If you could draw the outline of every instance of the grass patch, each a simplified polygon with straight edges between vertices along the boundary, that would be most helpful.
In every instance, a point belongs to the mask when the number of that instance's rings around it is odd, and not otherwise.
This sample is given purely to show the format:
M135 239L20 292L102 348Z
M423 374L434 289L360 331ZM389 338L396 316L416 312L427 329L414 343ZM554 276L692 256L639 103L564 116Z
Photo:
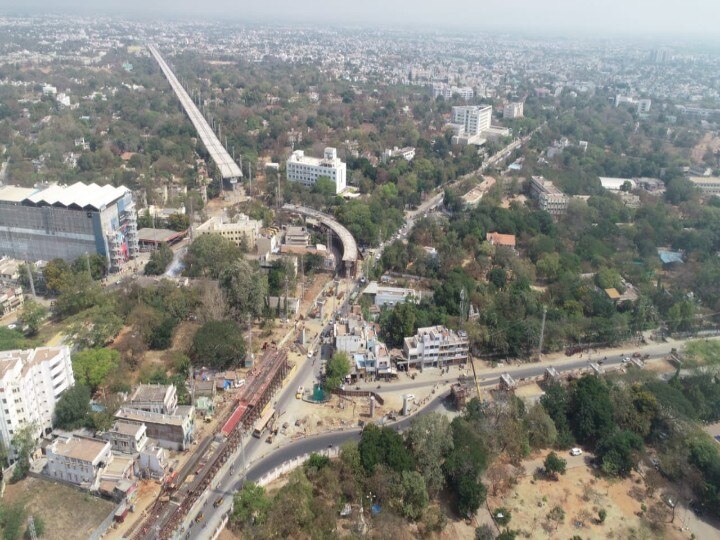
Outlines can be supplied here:
M708 340L704 339L688 342L685 347L685 356L684 363L685 367L692 367L720 365L720 340Z

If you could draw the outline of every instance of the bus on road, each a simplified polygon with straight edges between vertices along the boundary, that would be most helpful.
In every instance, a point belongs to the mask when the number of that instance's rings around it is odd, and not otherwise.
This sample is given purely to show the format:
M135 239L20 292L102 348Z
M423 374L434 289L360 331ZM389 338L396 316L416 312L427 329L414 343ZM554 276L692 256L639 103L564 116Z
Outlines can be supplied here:
M264 432L268 427L274 419L276 412L274 408L270 407L260 419L256 422L254 431L253 432L253 437L260 438Z

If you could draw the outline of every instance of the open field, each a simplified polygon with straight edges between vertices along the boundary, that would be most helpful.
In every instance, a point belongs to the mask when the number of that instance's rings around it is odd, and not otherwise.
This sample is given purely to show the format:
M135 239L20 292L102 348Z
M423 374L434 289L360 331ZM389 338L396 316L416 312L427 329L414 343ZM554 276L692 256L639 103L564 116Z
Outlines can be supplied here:
M21 503L24 507L27 514L40 517L45 525L45 533L44 538L60 540L86 538L108 515L115 507L114 503L85 494L70 487L48 481L35 478L28 478L20 482L6 487L4 503Z
M532 474L548 452L525 464L525 470L530 474L519 477L517 484L488 497L488 507L493 514L502 506L511 512L509 528L520 533L519 537L538 539L569 538L577 535L583 538L648 539L677 539L690 537L679 530L680 520L671 525L672 511L661 499L662 489L649 490L643 478L635 471L628 479L609 479L598 476L595 471L581 455L576 461L568 456L568 471L556 481L539 477L535 480ZM551 521L547 516L555 506L561 508L565 514L561 521ZM602 508L608 513L602 524L598 518L598 513Z

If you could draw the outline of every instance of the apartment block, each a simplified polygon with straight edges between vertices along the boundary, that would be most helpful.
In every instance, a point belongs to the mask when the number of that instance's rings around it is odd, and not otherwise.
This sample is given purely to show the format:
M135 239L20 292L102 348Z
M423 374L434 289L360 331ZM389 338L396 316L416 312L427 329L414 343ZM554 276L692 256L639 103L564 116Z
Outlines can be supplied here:
M60 347L45 347L29 350L15 350L0 352L0 439L5 448L11 448L11 442L18 429L30 424L36 425L38 437L51 428L55 406L62 393L74 384L74 379L69 348L65 346Z
M469 351L469 341L466 331L454 331L440 325L431 327L419 328L415 336L405 338L403 343L404 363L407 367L421 368L442 367L467 362Z

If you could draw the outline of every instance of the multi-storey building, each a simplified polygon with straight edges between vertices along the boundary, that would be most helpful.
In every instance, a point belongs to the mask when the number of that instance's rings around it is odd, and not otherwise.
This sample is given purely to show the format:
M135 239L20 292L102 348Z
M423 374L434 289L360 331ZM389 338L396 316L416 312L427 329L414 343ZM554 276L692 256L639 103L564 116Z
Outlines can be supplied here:
M337 157L337 149L329 147L325 149L323 159L306 156L302 150L294 151L288 159L286 163L286 175L288 181L299 182L307 186L313 186L319 177L323 176L329 178L335 186L335 193L339 195L346 187L346 164Z
M32 350L16 350L0 352L0 438L5 448L11 448L11 442L18 429L31 424L36 427L38 437L51 427L55 406L61 394L74 384L74 380L69 347L43 347Z
M459 87L442 82L437 82L432 84L433 97L436 98L440 96L444 97L444 99L451 99L454 95L458 95L462 99L466 101L472 99L475 94L473 88L468 86Z
M131 395L129 399L128 407L138 410L163 414L173 414L177 407L178 402L177 391L175 385L149 384L140 384Z
M110 442L114 451L129 454L133 454L141 452L145 447L148 441L146 432L148 431L144 423L134 422L116 421L110 430L103 434L102 438Z
M716 176L692 176L688 180L699 189L704 196L720 196L720 177Z
M0 317L2 317L18 310L23 306L24 298L22 288L18 285L5 285L0 282Z
M111 271L117 271L130 259L136 256L139 251L136 214L131 192L125 187L102 186L78 182L69 186L55 184L39 188L27 188L11 186L0 187L0 254L24 260L50 260L56 258L71 260L85 254L98 254L107 257Z
M524 102L512 102L505 105L503 111L503 118L507 118L512 119L519 118L523 117L524 109Z
M239 246L244 242L251 251L255 248L262 224L260 221L254 220L243 214L239 214L231 221L225 221L220 217L212 217L195 229L195 235L210 234L217 234L232 241Z
M452 109L452 123L456 130L456 135L476 136L490 129L492 117L492 106L454 106Z
M434 326L430 327L419 328L416 335L404 338L403 350L406 366L411 367L425 368L432 367L442 367L466 362L469 354L469 340L466 332L450 330L443 326Z
M110 442L91 438L72 436L68 438L58 438L45 448L47 463L44 471L48 476L85 487L92 491L97 490L100 476L113 461L113 456Z
M565 214L569 201L568 197L561 191L550 181L545 179L541 176L533 176L530 181L530 190L533 197L538 201L540 209L544 210L551 214L556 216Z
M172 414L165 414L140 410L127 407L120 408L115 414L115 418L120 421L140 423L145 424L147 436L155 441L158 446L174 450L185 450L193 440L195 407L191 406L177 406Z

